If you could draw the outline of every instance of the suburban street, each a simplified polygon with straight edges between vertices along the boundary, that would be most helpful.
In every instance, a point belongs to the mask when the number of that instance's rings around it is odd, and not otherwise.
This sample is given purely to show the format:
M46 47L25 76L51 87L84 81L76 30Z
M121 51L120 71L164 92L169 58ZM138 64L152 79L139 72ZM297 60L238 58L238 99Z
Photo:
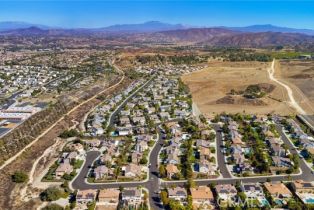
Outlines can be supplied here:
M107 127L113 126L115 117L127 103L132 97L133 97L140 91L145 87L151 83L151 82L154 78L154 76L151 77L151 78L135 91L131 94L125 99L124 100L123 102L119 104L117 108L110 114L108 122Z
M86 160L80 173L72 183L72 187L75 189L82 189L80 190L89 189L94 189L115 188L119 188L120 186L127 187L135 187L142 186L149 190L150 195L149 198L151 206L155 209L163 209L160 203L159 194L159 190L160 184L158 174L159 170L158 169L158 156L159 152L162 148L163 142L162 136L158 128L158 139L153 149L150 154L149 161L151 165L149 168L148 179L145 181L140 182L120 183L113 182L111 183L103 183L99 184L91 183L87 183L86 178L90 168L94 162L101 153L97 151L91 151L87 152Z
M150 203L153 209L164 209L160 203L159 192L160 187L172 186L174 185L183 186L186 182L186 180L174 181L161 181L158 176L158 154L162 147L163 143L159 129L158 128L159 137L149 157L149 163L150 163L148 180L140 182L124 182L116 183L118 182L108 183L87 183L85 177L86 177L90 167L94 161L100 154L98 151L91 151L87 153L86 161L80 173L71 185L75 189L97 189L125 187L135 187L142 186L149 190L150 195L149 198ZM302 179L308 181L313 181L314 177L310 168L306 164L304 159L300 159L301 174L287 175L262 176L256 177L240 177L232 178L224 162L224 156L218 148L218 165L223 178L217 179L213 179L195 180L195 183L200 186L203 185L209 185L210 183L229 184L234 184L238 182L248 183L265 182L269 180L274 181L286 181ZM292 154L298 154L292 143L284 134L280 125L277 125L277 129L281 136L283 141L288 147ZM220 132L218 132L220 126L214 125L217 135L217 146L219 149L222 142L222 137Z
M223 146L223 140L222 133L220 131L221 128L220 127L218 124L214 124L214 128L216 132L216 141L217 155L217 159L219 170L223 178L232 178L232 177L225 163L225 157L223 153L222 154L221 149Z
M314 115L297 115L298 118L302 121L310 128L313 133L314 133Z
M131 187L141 187L146 188L149 192L149 201L152 209L163 209L159 195L159 190L164 187L169 187L174 185L183 186L186 184L187 180L172 181L164 181L159 178L159 162L158 160L160 152L163 146L163 140L161 131L159 127L161 124L156 124L157 133L158 138L149 155L148 167L149 169L147 179L142 181L126 182L90 183L88 183L86 178L93 163L99 156L101 152L95 151L89 151L86 155L86 160L80 173L72 183L72 187L75 189L93 189L116 188L122 187L126 188ZM223 145L223 138L220 125L218 124L212 124L216 132L216 139L217 161L218 167L221 177L213 179L200 179L194 180L197 185L208 185L212 183L219 184L235 184L236 182L249 183L253 183L271 181L287 181L296 180L313 181L314 177L312 170L308 166L303 158L300 158L299 168L300 170L297 174L285 175L260 176L248 177L233 177L225 162L225 156L222 151ZM107 126L114 126L114 122L117 115L128 101L149 84L155 78L152 77L140 87L126 98L110 115ZM295 155L300 156L292 143L285 134L281 125L277 124L276 128L282 139L285 145L287 145L290 152ZM272 78L274 71L274 61L269 73Z

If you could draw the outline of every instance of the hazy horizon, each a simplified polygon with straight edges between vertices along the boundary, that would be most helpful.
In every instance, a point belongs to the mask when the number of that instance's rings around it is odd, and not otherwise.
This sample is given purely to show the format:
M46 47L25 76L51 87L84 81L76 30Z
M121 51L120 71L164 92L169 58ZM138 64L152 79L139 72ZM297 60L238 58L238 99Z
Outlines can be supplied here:
M184 0L182 1L79 1L1 1L0 16L0 22L7 21L15 21L46 25L51 27L74 28L96 28L119 24L136 24L151 21L157 21L174 24L181 24L199 27L213 27L217 26L238 27L269 24L277 26L304 29L314 29L314 1L217 1L196 1Z

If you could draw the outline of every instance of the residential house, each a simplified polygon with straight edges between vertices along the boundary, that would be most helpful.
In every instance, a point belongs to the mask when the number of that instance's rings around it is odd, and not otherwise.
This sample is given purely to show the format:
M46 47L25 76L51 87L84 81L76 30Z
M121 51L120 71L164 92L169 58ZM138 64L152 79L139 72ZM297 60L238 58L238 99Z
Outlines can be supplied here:
M101 143L101 141L97 139L94 139L90 140L85 140L85 143L90 147L99 147Z
M90 202L92 202L96 200L97 192L97 190L89 189L87 190L78 190L76 197L76 202L80 204L86 204Z
M100 190L98 197L98 202L103 205L106 205L116 207L118 206L119 200L120 191L116 189L103 189L105 190Z
M82 153L84 150L84 146L83 145L79 143L74 143L76 144L71 144L69 145L69 149L72 151L77 151L78 153Z
M279 199L288 199L292 197L292 193L290 191L283 183L279 182L268 182L264 183L264 185L265 188L270 194L273 198L274 200Z
M279 167L286 167L288 168L292 166L292 163L290 159L288 158L281 157L277 156L273 156L271 157L274 164L274 166Z
M177 118L183 118L187 116L188 116L188 112L181 110L176 109L175 111L174 109L174 116Z
M242 147L239 145L231 145L231 153L234 154L242 154L243 150L242 152Z
M70 152L67 157L67 159L71 160L70 161L70 162L76 159L78 155L79 154L75 151L71 152Z
M172 188L168 189L168 195L169 199L173 199L181 202L185 202L187 198L187 192L185 188L179 187L174 187L176 188Z
M167 164L166 169L167 173L167 177L170 179L178 173L180 172L177 167L176 165L172 164Z
M139 152L133 152L131 156L132 162L134 164L139 164L139 163L143 156L143 153Z
M206 186L198 186L200 187L192 188L190 189L191 193L193 208L196 209L212 209L213 207L214 201L214 197L212 192L210 188Z
M121 117L120 120L120 125L123 126L125 125L130 124L130 121L128 117Z
M292 187L294 191L299 198L305 204L312 204L312 202L314 199L314 184L311 182L306 182L302 180L297 180L293 182L292 183Z
M144 125L145 125L146 119L145 121L145 117L133 117L132 119L133 123L137 125L137 124Z
M123 116L129 116L130 114L130 109L126 110L121 110L120 114Z
M210 146L210 141L206 140L198 139L196 141L196 147L202 147L209 148Z
M209 175L216 175L215 167L213 167L213 166L209 161L205 160L201 160L199 164L199 172L202 173Z
M259 183L249 183L245 184L242 184L241 187L241 191L244 192L244 193L248 199L253 199L264 198L264 195L263 190Z
M201 138L204 139L208 139L210 137L211 133L211 131L209 130L202 130L201 133Z
M231 155L233 156L232 157L235 162L235 164L238 164L239 165L244 163L245 158L243 154L235 153Z
M70 174L73 170L72 164L71 166L70 163L61 163L57 168L55 172L56 177L57 179L61 178L64 174Z
M127 177L136 177L141 175L141 168L142 170L141 166L131 163L130 164L124 167L125 168L124 171L124 175Z
M103 165L99 166L94 169L94 173L95 179L101 179L108 176L112 176L113 175L113 171L109 168Z
M107 152L107 153L101 156L100 158L100 162L104 164L109 163L113 162L112 161L112 157L111 153Z
M179 154L178 150L174 150L174 153L168 154L167 162L170 164L179 164L180 162L180 158L178 156L178 152Z
M201 147L199 150L200 155L201 159L204 159L209 160L210 158L210 156L211 152L210 154L210 149L205 147Z
M119 130L118 133L119 136L124 136L131 135L133 133L132 129L126 128Z
M314 194L314 184L311 182L307 182L303 180L297 180L291 183L292 187L296 193L303 193Z
M270 145L272 153L274 156L278 156L282 157L286 156L286 153L284 148L281 148L283 147L279 144L277 143L274 143L270 144Z
M237 190L236 189L233 185L229 184L218 184L220 185L216 185L215 189L218 196L221 200L228 201L232 200L237 194Z
M142 201L142 190L139 188L127 188L129 189L125 189L122 191L121 200L126 203L126 204L131 206L135 206L139 205Z
M177 143L173 141L172 141L170 145L166 147L165 148L166 154L169 154L167 155L174 153L179 154L179 148L178 150L179 146L179 143Z
M151 107L147 108L148 115L149 114L151 114L156 112L156 109L154 107Z
M170 118L170 114L167 112L160 112L159 115L162 120L169 120Z
M148 145L146 141L139 141L141 142L137 142L136 147L136 151L142 153L146 150L148 149Z

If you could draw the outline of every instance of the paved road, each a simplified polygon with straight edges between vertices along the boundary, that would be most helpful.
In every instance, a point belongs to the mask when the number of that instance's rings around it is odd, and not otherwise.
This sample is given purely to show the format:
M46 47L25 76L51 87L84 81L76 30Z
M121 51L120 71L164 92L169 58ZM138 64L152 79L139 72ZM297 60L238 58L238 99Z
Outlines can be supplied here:
M152 209L156 210L163 209L162 205L160 204L160 200L158 191L160 186L159 181L158 173L159 171L157 163L158 163L158 155L163 145L163 141L162 136L159 129L158 130L159 134L158 139L155 145L150 154L149 161L152 164L149 168L149 173L148 180L140 182L120 183L100 183L102 184L87 183L86 180L89 170L93 163L101 153L97 151L91 151L87 153L86 160L80 173L75 179L72 183L72 187L75 189L94 189L115 188L119 188L120 186L127 187L134 187L143 186L149 190L149 199Z
M314 115L297 115L298 118L310 128L313 133L314 131Z
M300 167L303 173L300 176L300 178L306 180L310 181L314 181L314 175L312 174L312 170L310 169L306 163L306 160L303 158L301 158L300 161ZM282 139L284 142L288 147L288 148L292 154L299 155L297 150L295 148L293 144L287 137L284 133L282 127L283 126L277 125L277 129L282 138Z
M157 165L158 161L158 154L162 147L163 143L159 129L159 138L156 144L151 153L149 158L151 165L149 169L149 176L147 181L140 182L122 183L111 183L93 184L89 184L85 182L85 178L89 170L89 166L91 166L94 160L101 154L97 151L91 151L87 153L86 161L81 172L77 177L72 184L73 189L93 189L116 188L120 186L127 187L135 187L142 186L148 189L150 194L149 198L152 209L164 209L160 204L160 200L159 195L155 193L159 190L160 187L170 186L174 185L183 186L186 182L185 180L179 181L164 182L160 182L158 176L158 169ZM231 178L230 174L225 165L224 160L223 154L218 152L218 163L222 174L224 178L220 179L194 180L197 185L207 185L211 183L228 184L234 184L238 181L245 183L249 183L264 182L269 179L272 181L285 181L302 179L308 181L314 181L314 176L311 171L311 170L306 164L304 159L300 159L300 167L303 173L295 175L287 175L255 177L243 177ZM292 154L298 154L294 147L292 143L284 134L280 125L277 125L277 130L281 135L284 142L288 147ZM217 131L217 147L220 147L221 142L222 138L220 133ZM216 131L220 128L217 124L214 127Z
M116 188L120 186L127 187L134 187L143 186L149 190L149 198L150 204L152 209L164 209L160 203L159 195L157 192L160 187L172 186L173 185L183 186L186 182L185 180L180 181L164 182L160 182L158 176L158 169L157 165L158 161L158 154L162 147L163 143L162 136L158 128L159 137L157 142L151 153L149 158L151 165L149 169L149 176L147 181L140 182L122 183L111 183L93 184L89 184L85 182L85 177L86 177L90 167L95 159L101 154L97 151L91 151L87 153L86 161L81 172L77 177L72 184L73 189L93 189ZM302 179L308 181L314 181L314 176L309 168L306 164L304 159L300 159L300 167L302 171L302 174L293 175L287 176L289 175L254 177L243 177L231 178L230 174L225 165L224 160L223 154L221 153L219 148L222 141L221 135L218 131L219 127L220 126L216 125L214 127L217 133L218 165L219 163L220 170L224 178L218 179L196 180L196 184L200 186L203 185L209 185L210 183L229 184L234 184L238 181L245 183L265 182L269 179L272 181L286 181ZM280 125L277 125L277 129L281 136L284 142L288 147L292 154L298 154L294 147L292 143L284 134Z
M217 161L221 175L224 177L222 178L232 178L232 177L225 163L225 157L221 150L223 147L223 140L222 133L218 131L220 131L220 126L218 124L214 124L214 128L216 132L216 141L217 157Z
M158 177L159 172L158 163L159 153L162 148L164 144L164 140L162 138L162 134L158 126L157 130L158 134L158 140L150 155L149 160L151 164L150 168L149 169L149 180L145 185L145 187L149 190L150 194L149 198L152 209L163 209L159 195L159 186L160 188L159 175Z
M114 125L114 121L116 116L122 109L133 96L134 96L145 87L150 84L155 77L153 75L150 79L139 88L130 95L120 104L118 106L111 114L109 117L109 124L108 122L107 127L112 126Z

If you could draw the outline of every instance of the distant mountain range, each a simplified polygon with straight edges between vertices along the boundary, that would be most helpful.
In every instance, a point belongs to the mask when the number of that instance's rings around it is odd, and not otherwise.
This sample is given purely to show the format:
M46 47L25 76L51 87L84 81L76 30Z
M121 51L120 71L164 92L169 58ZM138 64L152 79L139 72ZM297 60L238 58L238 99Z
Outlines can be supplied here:
M189 26L181 24L173 24L165 23L157 21L151 21L143 23L137 24L121 24L98 28L81 28L63 29L59 27L54 27L43 25L24 22L7 21L5 22L0 22L0 31L6 31L20 29L24 29L34 27L41 29L56 29L63 30L86 31L100 32L117 33L128 33L151 32L169 31L173 30L195 28L205 28L203 27ZM308 29L299 29L283 27L276 26L269 24L263 25L255 25L243 27L225 27L227 26L213 27L214 28L221 28L228 29L233 31L248 32L256 33L261 32L271 32L294 33L298 33L310 35L314 35L314 30Z
M32 27L36 27L42 29L46 29L53 28L48 26L38 24L34 24L25 22L9 21L3 21L5 22L0 22L0 31L6 31L10 30L23 29Z
M54 28L38 25L31 25L24 23L18 23L12 22L0 25L9 30L4 30L0 31L0 35L5 36L33 36L52 37L56 36L79 37L92 37L131 44L136 43L170 43L187 44L185 43L215 46L253 47L262 47L283 45L284 46L295 46L299 45L308 46L314 46L314 31L305 29L296 29L280 27L269 25L259 25L244 27L225 27L203 28L193 28L178 24L168 24L155 21L139 24L134 24L116 25L102 28L92 29L70 29ZM14 27L20 27L14 29Z
M83 31L104 32L128 33L149 32L166 31L171 30L184 29L189 27L181 24L174 24L164 23L157 21L150 21L148 22L137 24L119 24L106 27L98 28L77 28L65 29L65 28L62 30L78 30ZM0 22L0 31L7 31L11 30L24 29L34 27L41 29L59 29L61 30L62 28L46 26L44 25L35 24L23 22L18 22L9 21L5 22Z
M299 29L283 27L275 26L270 24L267 24L263 25L255 25L243 27L224 27L222 28L227 28L231 30L233 30L245 32L274 32L291 33L298 33L310 35L314 35L314 30L308 29Z
M150 32L165 31L172 30L183 29L188 28L188 27L181 24L172 24L164 23L157 21L151 21L147 22L139 24L124 24L114 25L98 29L99 31L118 32Z

